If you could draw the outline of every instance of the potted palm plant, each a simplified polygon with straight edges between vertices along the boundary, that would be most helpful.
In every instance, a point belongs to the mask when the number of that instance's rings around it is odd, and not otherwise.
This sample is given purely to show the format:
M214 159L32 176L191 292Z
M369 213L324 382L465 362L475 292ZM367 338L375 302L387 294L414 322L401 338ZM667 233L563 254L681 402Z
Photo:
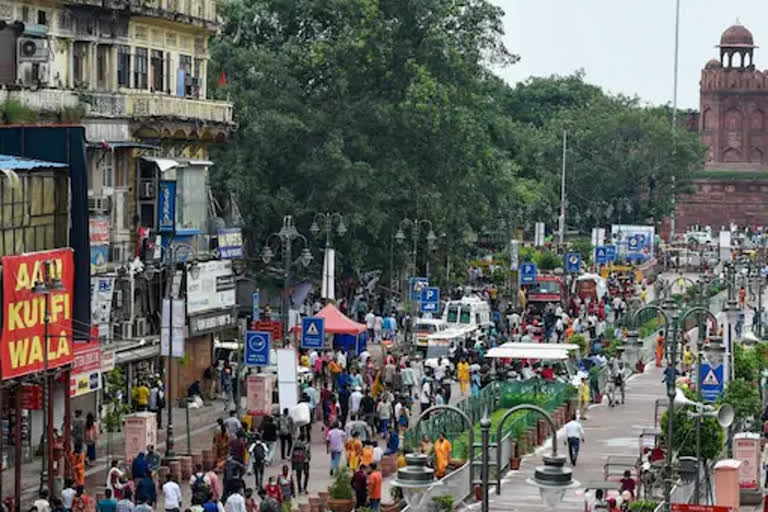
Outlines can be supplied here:
M340 468L335 471L333 481L328 490L329 497L327 501L327 508L333 512L351 512L354 508L356 503L354 490L351 485L351 475L348 467Z

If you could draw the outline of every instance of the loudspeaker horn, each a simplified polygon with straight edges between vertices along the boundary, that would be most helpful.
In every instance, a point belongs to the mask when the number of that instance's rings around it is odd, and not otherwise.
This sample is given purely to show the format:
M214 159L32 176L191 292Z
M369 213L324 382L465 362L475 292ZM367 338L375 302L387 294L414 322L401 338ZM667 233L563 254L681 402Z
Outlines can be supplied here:
M687 398L681 389L677 388L675 393L674 404L676 407L691 406L697 407L701 407L701 404Z
M715 416L719 425L724 428L729 427L733 422L735 417L735 413L733 407L729 404L722 404L715 412Z

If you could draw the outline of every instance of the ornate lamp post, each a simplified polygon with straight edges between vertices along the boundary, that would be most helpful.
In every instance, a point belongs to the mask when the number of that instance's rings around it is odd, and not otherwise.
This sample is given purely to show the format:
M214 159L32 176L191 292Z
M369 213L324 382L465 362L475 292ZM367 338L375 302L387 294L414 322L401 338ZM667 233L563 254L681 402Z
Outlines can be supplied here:
M336 234L339 236L344 236L347 232L347 228L344 221L343 215L337 212L330 213L328 212L320 212L315 215L313 221L309 229L310 233L314 236L318 236L323 231L325 231L326 237L326 242L325 247L327 248L331 247L333 228L334 224L336 224Z
M424 219L420 219L412 220L408 218L404 218L400 222L398 230L395 235L395 239L399 244L406 240L405 230L410 229L413 242L413 273L415 274L417 270L417 248L420 235L425 226L429 226L426 236L427 246L428 252L434 249L437 238L432 225L431 221ZM426 257L426 277L429 278L429 257Z
M262 250L261 258L264 263L268 264L278 251L282 251L283 263L284 293L282 299L282 320L283 336L286 343L288 339L289 300L288 295L288 290L291 267L295 264L299 264L306 268L311 263L312 259L312 255L308 247L307 239L299 233L295 226L294 221L292 216L284 216L281 229L277 232L270 235L267 239ZM295 262L292 257L292 250L293 244L296 240L300 240L303 244L300 255ZM278 239L279 244L275 252L269 244L274 239Z
M51 321L50 310L51 294L64 289L60 279L50 270L55 267L53 262L45 261L43 268L43 281L36 281L32 289L32 294L44 297L44 333L42 389L43 393L42 400L43 404L41 450L41 471L39 483L39 490L47 488L52 491L54 487L53 462L53 412L50 388L49 361L48 357L49 351L49 325Z

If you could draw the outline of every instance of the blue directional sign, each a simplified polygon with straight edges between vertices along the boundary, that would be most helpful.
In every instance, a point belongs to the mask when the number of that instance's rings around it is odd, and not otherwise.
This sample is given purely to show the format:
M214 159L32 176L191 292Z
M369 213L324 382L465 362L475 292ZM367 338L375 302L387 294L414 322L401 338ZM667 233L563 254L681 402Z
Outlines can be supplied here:
M595 262L598 264L607 264L609 261L608 255L608 251L606 246L598 246L595 250Z
M722 395L724 388L724 381L723 377L724 373L722 363L718 366L714 367L707 363L702 362L700 368L701 389L703 400L707 402L714 402Z
M608 260L608 262L612 262L616 261L617 257L616 245L607 245L603 247L605 247L606 253Z
M324 345L324 318L318 317L306 317L302 319L302 325L301 348L308 349L322 349Z
M410 299L412 301L418 301L420 298L420 290L424 287L428 285L428 279L425 277L412 277L409 279Z
M252 322L256 322L260 320L260 291L258 290L253 292L252 299Z
M269 332L257 331L246 331L245 356L245 366L268 366L270 362L269 357L271 341L271 335Z
M420 311L423 313L435 313L439 311L440 301L440 292L438 287L425 287L421 289L420 298Z
M520 265L520 284L534 284L536 279L537 273L537 268L535 264L530 262L525 262Z
M581 257L580 253L566 253L566 271L570 273L577 273L580 271L581 263Z

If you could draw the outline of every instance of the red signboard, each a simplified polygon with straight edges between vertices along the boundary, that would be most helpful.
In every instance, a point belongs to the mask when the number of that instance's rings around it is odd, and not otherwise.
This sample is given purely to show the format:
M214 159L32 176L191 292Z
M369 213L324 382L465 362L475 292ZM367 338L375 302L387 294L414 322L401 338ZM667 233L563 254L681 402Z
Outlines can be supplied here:
M279 321L275 321L263 320L261 321L253 322L253 330L258 331L265 331L271 333L273 343L281 339L282 335L282 323Z
M703 505L681 504L671 503L671 511L674 512L733 512L731 508L726 506L707 505Z
M86 343L79 342L74 344L74 357L73 357L71 373L76 374L86 373L101 370L101 350L98 338L94 339L93 338Z
M42 410L43 398L43 391L41 385L22 385L20 397L21 409L30 410Z
M105 216L91 216L89 219L89 230L90 242L92 245L107 244L109 243L109 231L110 225L109 218Z
M48 367L54 368L69 364L72 360L72 312L74 275L73 251L69 248L2 257L3 295L3 323L0 341L0 357L3 380L44 370L45 324L46 300L49 314L47 351ZM49 267L53 277L59 278L63 287L59 290L50 290L48 295L32 293L36 281L44 281L44 265L47 260L51 262Z

